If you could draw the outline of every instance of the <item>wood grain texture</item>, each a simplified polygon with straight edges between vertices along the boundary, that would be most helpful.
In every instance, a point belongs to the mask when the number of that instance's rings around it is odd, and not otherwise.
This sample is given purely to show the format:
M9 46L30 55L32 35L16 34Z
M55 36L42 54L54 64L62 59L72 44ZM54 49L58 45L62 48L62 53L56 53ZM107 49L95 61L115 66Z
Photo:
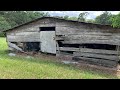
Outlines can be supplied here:
M83 61L87 62L91 64L95 64L103 66L112 67L116 67L118 63L115 61L110 61L102 59L97 59L85 57L74 57L73 60L79 61Z
M90 57L94 59L95 58L101 59L105 59L109 61L119 61L119 57L116 55L105 55L92 53L88 53L78 52L74 52L73 55L76 56Z
M62 51L76 51L81 52L92 53L105 54L113 54L114 55L118 54L118 52L114 50L109 50L95 49L85 48L81 48L67 47L59 47L59 50Z

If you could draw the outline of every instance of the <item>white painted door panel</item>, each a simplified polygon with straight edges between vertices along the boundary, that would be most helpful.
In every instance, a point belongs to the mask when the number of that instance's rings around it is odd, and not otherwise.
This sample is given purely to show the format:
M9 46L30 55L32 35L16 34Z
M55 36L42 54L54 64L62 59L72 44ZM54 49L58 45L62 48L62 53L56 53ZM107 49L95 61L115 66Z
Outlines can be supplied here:
M40 34L41 48L42 53L43 52L56 54L56 43L54 39L55 35L55 31L41 31Z

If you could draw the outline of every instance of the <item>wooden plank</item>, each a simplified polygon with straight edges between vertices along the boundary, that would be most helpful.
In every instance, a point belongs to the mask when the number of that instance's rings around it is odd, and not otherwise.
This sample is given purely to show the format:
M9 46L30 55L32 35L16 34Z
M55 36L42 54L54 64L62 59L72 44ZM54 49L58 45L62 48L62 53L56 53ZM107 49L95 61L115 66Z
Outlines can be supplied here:
M18 51L24 52L22 49L15 44L10 42L8 42L8 46L11 48L16 49Z
M80 48L68 47L59 47L59 50L62 51L76 51L83 52L92 53L105 54L117 54L118 52L117 51L109 50L95 49L84 48Z
M84 48L80 48L80 52L95 53L102 54L114 54L112 55L116 54L115 55L119 52L112 50L108 50L96 49L92 49Z
M60 41L64 44L105 44L116 45L120 45L120 40L90 40L82 39L80 40L70 40Z
M69 35L61 36L66 40L80 40L84 39L89 40L120 40L120 34L119 36L115 35L111 35L107 36L108 35L104 35L94 34L96 35L92 34L94 35L87 34L89 35L85 34L81 34L77 35Z
M92 32L88 31L90 32L83 31L85 32L78 33L74 34L76 33L66 34L64 35L94 35L107 36L118 35L119 37L120 34L119 33L115 34L117 33L104 33L99 31L95 32Z
M57 36L56 35L55 40L64 40L64 38L59 36Z
M56 49L59 51L56 51L56 57L59 53L60 55L60 50L58 42L56 40Z
M69 47L59 47L59 50L62 51L80 51L80 49L79 48Z
M79 52L75 52L74 51L73 56L81 56L95 58L100 58L98 59L102 58L100 59L105 59L109 61L109 60L118 61L119 61L119 57L118 59L117 55L104 55L100 54L88 53Z
M7 41L14 42L40 42L40 37L37 37L37 35L32 35L34 36L28 35L26 36L7 36Z
M80 61L84 61L89 63L94 64L105 66L110 67L116 67L118 63L115 61L110 61L102 59L97 59L84 57L74 57L73 60Z
M19 32L15 33L15 35L22 36L34 36L39 37L40 36L40 32Z

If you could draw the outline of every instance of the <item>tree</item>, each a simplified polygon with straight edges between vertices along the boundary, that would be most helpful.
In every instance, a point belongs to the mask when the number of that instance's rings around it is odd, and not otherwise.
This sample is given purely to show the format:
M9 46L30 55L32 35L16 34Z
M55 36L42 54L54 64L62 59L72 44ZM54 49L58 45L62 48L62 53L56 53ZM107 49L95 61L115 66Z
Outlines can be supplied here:
M106 11L104 12L100 15L95 18L95 23L100 24L107 24L111 25L112 23L110 19L112 16L112 14Z
M78 21L85 22L86 20L86 16L90 13L86 12L82 12L84 13L80 13L78 17Z
M63 18L63 19L68 20L69 18L68 14L67 16L66 14Z
M10 24L6 21L4 17L0 16L0 30L4 30L9 29L11 28Z
M4 17L0 16L0 31L7 30L5 29L10 29L11 28L10 24L6 21ZM0 37L3 37L4 35L4 33L0 33Z
M120 28L120 13L116 15L114 15L112 16L110 20L111 20L112 24L113 27Z
M75 20L76 22L78 18L76 17L70 17L67 19L71 20Z

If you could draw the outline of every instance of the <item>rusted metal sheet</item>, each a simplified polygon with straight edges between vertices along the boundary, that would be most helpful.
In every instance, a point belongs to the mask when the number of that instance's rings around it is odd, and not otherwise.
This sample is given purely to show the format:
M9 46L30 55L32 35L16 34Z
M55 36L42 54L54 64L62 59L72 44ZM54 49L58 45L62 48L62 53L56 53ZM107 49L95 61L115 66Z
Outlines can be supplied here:
M55 31L41 31L40 34L41 48L42 53L43 52L56 54L56 46L55 35Z

